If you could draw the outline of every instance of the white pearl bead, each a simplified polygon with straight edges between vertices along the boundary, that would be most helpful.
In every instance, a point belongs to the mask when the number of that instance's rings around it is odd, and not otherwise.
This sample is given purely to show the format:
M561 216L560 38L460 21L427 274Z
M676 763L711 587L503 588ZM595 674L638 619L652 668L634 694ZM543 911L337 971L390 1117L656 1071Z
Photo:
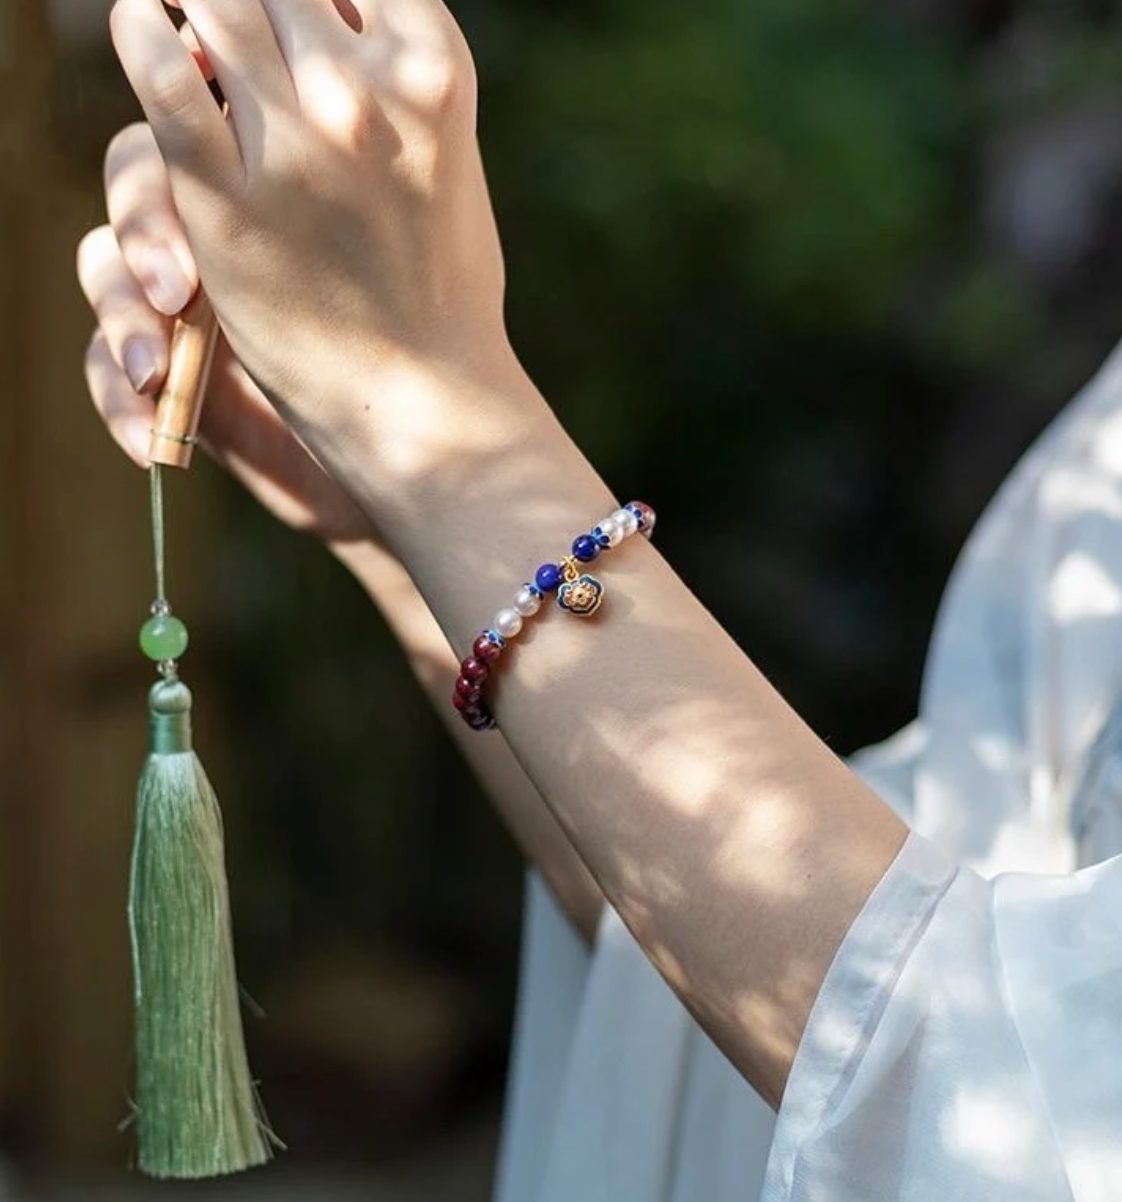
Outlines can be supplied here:
M615 516L610 516L602 521L599 525L598 530L607 540L609 548L617 547L623 540L625 536L622 528Z
M635 534L639 528L639 521L635 514L626 509L621 509L611 516L621 527L624 532L624 537L629 537Z
M514 602L514 607L523 618L532 617L539 612L542 602L540 596L527 587L523 587L518 593Z
M499 611L494 620L493 627L504 639L513 639L520 633L523 627L523 617L516 609L508 608Z

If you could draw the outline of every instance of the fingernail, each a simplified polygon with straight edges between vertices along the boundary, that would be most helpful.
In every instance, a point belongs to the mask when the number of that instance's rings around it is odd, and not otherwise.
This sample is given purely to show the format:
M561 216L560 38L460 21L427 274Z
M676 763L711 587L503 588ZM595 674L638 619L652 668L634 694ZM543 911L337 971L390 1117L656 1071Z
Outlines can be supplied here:
M158 374L160 366L157 353L149 339L141 337L131 338L126 344L123 353L125 371L133 387L138 394L143 394L150 389Z
M169 251L156 247L145 256L141 280L150 301L158 310L168 316L177 316L186 306L192 295L192 287L177 258Z
M121 441L130 455L143 466L148 466L149 460L151 437L151 423L141 418L135 418L127 423L121 431Z

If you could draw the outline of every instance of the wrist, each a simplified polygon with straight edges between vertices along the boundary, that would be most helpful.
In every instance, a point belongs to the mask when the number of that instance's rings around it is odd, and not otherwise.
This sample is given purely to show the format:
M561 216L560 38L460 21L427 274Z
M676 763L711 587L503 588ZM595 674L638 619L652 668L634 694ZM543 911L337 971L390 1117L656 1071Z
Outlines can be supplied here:
M354 375L346 410L353 415L329 450L333 466L345 488L392 544L414 522L444 521L490 495L496 501L515 500L533 485L534 466L547 475L588 466L517 359L511 354L484 364L408 364Z
M566 552L574 534L619 504L573 442L513 356L499 371L411 371L392 377L382 373L366 377L359 387L378 392L378 403L355 400L352 410L363 418L336 450L332 470L383 535L387 545L435 611L445 616L446 634L459 651L478 635L477 623L495 609L513 586L531 578L539 564Z

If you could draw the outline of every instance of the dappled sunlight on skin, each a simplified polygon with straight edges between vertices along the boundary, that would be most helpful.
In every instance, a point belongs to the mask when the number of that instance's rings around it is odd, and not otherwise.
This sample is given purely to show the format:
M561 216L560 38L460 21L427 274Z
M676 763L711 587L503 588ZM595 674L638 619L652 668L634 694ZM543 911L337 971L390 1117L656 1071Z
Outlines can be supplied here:
M822 786L813 766L794 764L788 747L775 737L777 713L765 707L752 722L742 709L744 660L735 651L717 665L708 659L704 638L686 634L688 623L680 623L677 653L683 666L704 661L706 686L699 696L691 673L659 672L667 653L643 626L637 597L629 597L629 613L599 635L629 644L611 663L628 665L624 680L601 670L602 644L588 642L582 629L561 625L543 632L542 640L565 640L567 675L544 673L549 696L573 686L584 722L566 723L555 744L535 748L539 755L557 755L559 773L567 780L584 779L602 836L586 854L614 903L657 964L716 1040L756 1084L776 1080L776 1067L788 1063L824 969L822 929L775 929L775 913L804 903L816 877L825 878L836 865L830 852L821 860L809 850L835 830L841 847L853 779L824 751L821 769L838 772L834 786ZM499 709L505 729L534 721L530 712L549 697L527 699L523 678L521 706ZM573 804L553 790L547 792L560 814L578 830ZM750 964L768 963L767 979L745 989ZM823 791L822 806L837 828L806 799L816 780ZM860 887L853 898L838 896L838 913L861 902ZM832 951L845 929L824 935ZM705 930L707 947L698 955L697 930ZM634 556L657 560L655 552L639 547ZM777 1087L762 1090L777 1102Z
M620 888L624 895L632 899L630 903L630 916L632 925L639 929L647 930L650 919L658 910L687 907L692 903L690 884L675 866L648 863L624 862L619 865ZM672 961L672 957L667 952L667 962Z
M180 192L203 210L196 218L203 269L226 333L296 437L262 405L244 409L237 432L221 439L222 408L208 418L217 451L291 525L316 527L332 509L314 502L325 471L342 486L336 539L371 542L375 524L405 562L459 654L539 562L563 556L572 538L616 506L616 499L572 444L504 345L499 265L482 191L466 187L468 218L440 207L441 197L480 168L463 150L474 128L455 83L469 92L437 30L402 27L384 42L384 73L396 90L384 112L314 57L303 63L307 111L270 122L247 74L235 119L248 173L242 193L192 159L177 166ZM904 830L793 714L650 545L636 538L598 565L610 595L600 619L584 625L549 608L488 687L509 744L456 731L475 763L524 771L521 837L563 896L567 831L621 917L717 1044L774 1105L783 1093L793 1057L833 956L904 837ZM952 1055L962 1028L1014 1043L995 1022L993 975L953 978L954 962L911 973L910 946L895 949L887 967L858 948L845 961L858 984L903 971L898 993L930 1031L891 1010L884 988L867 1007L826 996L810 1039L840 1054L876 1043L884 1052L879 1077L858 1058L846 1065L818 1151L837 1171L886 1191L883 1164L847 1125L851 1108L890 1100L877 1135L925 1105L920 1130L939 1132L947 1150L1007 1186L1018 1168L992 1160L979 1128L1008 1131L1025 1090L969 1062L943 1096L921 1099L908 1089L910 1072L924 1058ZM1043 659L1050 673L1052 640L1099 635L1117 621L1119 593L1093 553L1050 564L1052 609ZM1120 516L1117 489L1099 480L1088 491L1061 477L1040 502L1102 534ZM456 662L429 621L397 619L399 632L433 693L448 692ZM1078 715L1062 715L1054 728L1029 732L1051 755L1028 767L1034 798L1050 803ZM1013 743L1000 729L967 724L965 743L994 774L1009 774ZM978 962L990 969L989 896L979 889L954 933L982 933ZM527 829L526 816L543 814L538 795L552 808L553 828ZM403 604L401 579L384 587L388 607ZM453 134L438 136L442 120L459 103ZM1038 1008L1052 1024L1062 1019L1051 997ZM1065 680L1045 682L1062 711ZM370 122L384 118L387 138L370 137ZM436 11L418 4L397 9L404 16ZM291 154L293 129L311 139ZM595 897L573 873L574 890Z
M551 609L532 648L513 653L497 694L497 713L519 758L569 834L577 839L602 888L717 1043L775 1105L822 975L852 918L899 842L893 819L869 847L857 847L841 866L835 853L870 803L865 789L808 733L649 545L636 538L597 565L612 597L602 617L586 626ZM566 437L514 361L475 369L458 353L400 373L366 353L357 362L374 362L367 407L340 406L331 395L362 395L352 351L321 343L312 330L283 330L285 364L305 359L323 400L276 404L314 456L349 491L403 557L459 653L542 559L563 555L573 535L616 507L617 500ZM246 277L264 269L277 248L247 248ZM831 880L828 910L813 900ZM245 311L238 308L228 331L235 339ZM317 396L308 383L298 395Z
M649 729L638 732L625 714L606 714L598 721L598 731L608 752L637 761L636 780L643 788L665 797L665 804L686 817L701 816L719 797L720 791L739 774L736 761L744 755L742 749L751 738L751 730L731 733L722 731L718 724L727 717L719 700L686 697L679 701L667 701ZM767 820L768 798L755 796L751 809L752 817Z
M431 96L440 92L447 85L447 69L441 57L421 50L414 50L400 56L395 65L395 80L403 95L416 101L425 102Z
M837 870L828 838L843 846L847 814L865 790L825 749L803 748L797 764L776 728L807 741L811 737L776 697L754 713L743 690L763 683L723 634L710 651L708 623L696 632L690 612L695 603L650 545L635 540L597 566L612 598L602 617L586 625L553 611L536 625L533 656L515 647L496 692L499 720L536 782L570 832L580 839L596 876L650 954L717 1041L774 1103L825 966L845 931L845 917L804 930L797 911L815 880ZM449 450L447 461L399 489L397 504L412 496L453 525L484 529L495 513L505 514L501 540L479 556L477 533L462 548L452 536L441 540L442 562L433 562L431 540L413 547L432 519L403 517L400 529L409 529L405 551L437 612L454 623L453 638L460 648L513 587L595 515L615 506L583 462L574 460L571 472L543 469L525 441L516 456L465 455L462 445ZM853 914L884 864L871 867L853 855L853 886L837 896L836 915ZM657 596L659 617L679 630L673 657L643 619ZM777 930L775 913L787 910L796 926ZM766 977L746 986L754 965L767 963ZM815 783L823 793L821 808L806 796ZM615 579L612 563L629 565Z
M461 188L478 205L475 149L464 151L471 105L455 92L426 97L434 130L453 113L459 123L439 140L436 175L419 174L412 192L397 177L402 159L425 160L425 140L383 147L373 165L316 143L284 158L285 141L301 119L283 107L270 119L268 87L253 74L228 80L247 181L236 199L200 155L176 167L204 280L231 346L315 461L356 501L405 564L459 655L538 563L565 555L572 539L619 503L560 427L506 344L501 311L501 259L490 220L446 212L445 186ZM777 1101L819 983L850 923L905 838L897 820L800 722L650 545L637 537L604 559L602 573L615 600L587 627L551 608L532 644L552 670L533 669L529 655L513 651L494 696L498 718L515 754L621 915L717 1041L767 1098ZM434 5L395 5L400 20L430 22L431 28L396 31L422 56L446 34ZM188 6L208 48L237 49L229 15L194 1ZM370 209L368 191L384 183L383 203ZM335 99L319 114L349 119ZM212 121L213 140L224 145L229 130ZM133 40L134 70L145 54Z
M345 147L360 146L367 129L366 110L353 84L348 81L331 60L323 56L311 56L300 68L300 88L305 112L315 125L334 142Z
M504 451L514 449L512 425L501 416L482 412L473 421L453 424L448 421L447 400L421 371L405 368L382 372L379 382L381 395L377 403L385 407L379 425L379 439L384 440L383 453L385 463L394 475L418 480L428 478L449 458L484 453L501 456ZM494 469L501 476L503 465L501 458Z

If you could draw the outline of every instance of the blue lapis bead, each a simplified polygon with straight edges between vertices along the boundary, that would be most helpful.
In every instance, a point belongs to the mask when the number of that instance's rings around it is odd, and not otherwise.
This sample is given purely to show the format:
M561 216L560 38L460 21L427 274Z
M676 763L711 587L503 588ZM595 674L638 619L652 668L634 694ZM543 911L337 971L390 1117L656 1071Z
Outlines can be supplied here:
M542 565L537 571L535 577L535 582L538 588L544 593L553 593L559 588L563 580L563 573L561 567L553 562Z
M597 540L590 534L585 534L577 537L572 546L573 556L579 561L585 563L591 562L599 556L601 548Z

